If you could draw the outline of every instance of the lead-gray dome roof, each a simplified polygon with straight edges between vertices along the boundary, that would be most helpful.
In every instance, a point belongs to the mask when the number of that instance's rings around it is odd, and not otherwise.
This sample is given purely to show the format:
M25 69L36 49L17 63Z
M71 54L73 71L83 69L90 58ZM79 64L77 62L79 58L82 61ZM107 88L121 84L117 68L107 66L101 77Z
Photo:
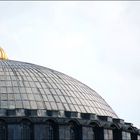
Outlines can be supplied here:
M0 60L0 109L25 109L46 110L65 111L69 111L83 113L91 113L99 115L108 116L115 118L117 118L117 116L110 106L106 102L99 94L84 84L69 76L54 70L33 64L22 62L10 60Z

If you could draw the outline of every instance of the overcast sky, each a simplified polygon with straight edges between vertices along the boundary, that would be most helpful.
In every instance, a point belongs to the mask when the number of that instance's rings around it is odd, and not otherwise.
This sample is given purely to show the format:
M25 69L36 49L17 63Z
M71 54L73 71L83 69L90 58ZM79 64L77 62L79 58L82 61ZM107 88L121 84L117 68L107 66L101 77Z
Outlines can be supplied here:
M119 117L123 119L127 122L131 122L136 126L140 128L140 53L140 2L118 2L114 1L110 2L102 2L104 1L97 2L93 1L87 2L83 1L79 2L70 1L62 2L4 2L0 1L0 46L2 46L7 53L10 59L29 62L41 65L60 71L73 77L88 85L99 93L108 103L112 107Z

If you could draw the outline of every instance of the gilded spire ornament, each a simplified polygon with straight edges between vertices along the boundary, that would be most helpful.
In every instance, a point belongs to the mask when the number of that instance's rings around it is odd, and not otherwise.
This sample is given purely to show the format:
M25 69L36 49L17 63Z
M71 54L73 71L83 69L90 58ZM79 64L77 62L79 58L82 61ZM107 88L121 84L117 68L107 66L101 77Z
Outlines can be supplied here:
M0 47L0 59L3 60L7 60L8 59L7 55L3 49L3 48Z

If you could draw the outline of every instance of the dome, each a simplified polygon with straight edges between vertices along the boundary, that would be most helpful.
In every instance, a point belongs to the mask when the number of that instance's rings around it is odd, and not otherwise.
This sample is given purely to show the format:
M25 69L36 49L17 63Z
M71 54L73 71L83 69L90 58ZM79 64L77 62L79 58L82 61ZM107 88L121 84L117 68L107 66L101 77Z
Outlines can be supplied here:
M98 93L84 84L73 78L60 72L44 67L33 64L22 62L10 60L0 60L0 109L23 109L42 110L67 111L82 113L90 113L103 116L110 116L117 119L117 116L110 106L106 102Z

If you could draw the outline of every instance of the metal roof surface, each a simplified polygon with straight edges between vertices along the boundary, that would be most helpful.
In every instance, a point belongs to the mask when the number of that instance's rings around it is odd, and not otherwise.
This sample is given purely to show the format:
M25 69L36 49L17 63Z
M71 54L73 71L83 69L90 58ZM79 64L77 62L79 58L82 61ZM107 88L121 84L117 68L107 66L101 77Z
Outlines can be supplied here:
M110 106L106 102L99 94L84 84L73 78L60 72L47 68L33 64L22 62L10 60L0 60L0 109L40 109L62 111L69 111L83 113L92 113L97 115L110 116L117 119L117 116Z

